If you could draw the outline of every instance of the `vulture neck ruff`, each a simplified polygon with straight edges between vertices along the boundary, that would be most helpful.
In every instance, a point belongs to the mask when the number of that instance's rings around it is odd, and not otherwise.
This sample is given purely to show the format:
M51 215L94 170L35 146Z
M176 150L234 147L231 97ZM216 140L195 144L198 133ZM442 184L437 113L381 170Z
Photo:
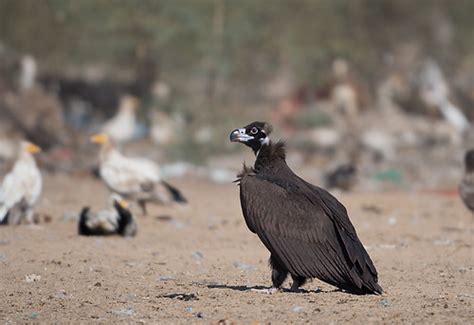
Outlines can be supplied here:
M285 161L286 157L286 153L285 146L284 142L280 141L276 143L269 141L268 144L263 144L259 151L256 152L256 160L254 166L255 171L258 171L264 168L271 166L273 162L281 161Z

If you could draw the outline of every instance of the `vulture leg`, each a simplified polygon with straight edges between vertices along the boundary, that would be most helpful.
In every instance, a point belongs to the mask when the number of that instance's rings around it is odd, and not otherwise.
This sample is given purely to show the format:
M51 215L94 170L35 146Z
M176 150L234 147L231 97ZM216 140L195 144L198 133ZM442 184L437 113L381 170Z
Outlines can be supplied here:
M28 208L24 213L25 218L25 222L28 224L33 224L34 222L34 214L33 210Z
M305 284L307 279L305 277L294 275L292 274L291 276L293 280L293 282L290 290L293 292L299 292L300 290L299 288Z
M281 265L272 255L270 258L270 264L272 268L272 284L274 288L280 288L283 283L286 279L288 275L288 270L287 270L283 267Z
M146 205L146 201L144 200L139 200L138 203L140 207L142 210L143 215L146 216L148 215Z
M279 291L280 288L283 283L286 279L288 275L288 270L287 270L283 267L281 265L272 255L269 260L269 263L272 269L272 287L267 289L252 289L251 291L260 293L269 294L273 294Z

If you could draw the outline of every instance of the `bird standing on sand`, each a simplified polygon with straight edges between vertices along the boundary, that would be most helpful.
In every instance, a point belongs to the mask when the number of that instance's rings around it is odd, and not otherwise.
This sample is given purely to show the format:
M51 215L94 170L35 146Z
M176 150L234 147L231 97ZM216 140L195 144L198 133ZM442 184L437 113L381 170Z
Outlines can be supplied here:
M42 177L34 159L33 154L38 153L41 148L29 142L21 141L19 149L18 157L10 173L5 176L0 191L0 223L17 224L24 218L27 223L33 223L33 209L37 202L40 196L42 188Z
M147 202L161 203L168 203L172 202L185 203L187 202L181 192L161 178L159 166L154 162L150 160L142 158L132 158L126 157L117 150L107 134L103 133L91 136L91 142L101 145L100 156L100 175L103 180L110 191L119 195L128 200L132 200L137 202L145 215L147 214L146 205Z
M126 142L132 139L134 135L135 128L136 122L136 112L139 103L138 99L130 95L126 95L121 98L120 103L117 114L103 125L102 130L105 133L109 135L112 140L119 144Z
M84 207L81 212L79 221L78 230L79 235L90 236L110 235L117 234L126 237L132 237L136 235L137 230L137 226L133 216L128 206L128 202L124 200L118 201L114 200L113 205L114 205L114 209L101 210L96 213L92 213L89 207Z
M465 155L465 174L459 186L459 192L462 199L468 209L474 214L474 149L470 149L472 150L467 151Z
M264 122L253 122L245 127L234 130L230 135L230 141L243 143L251 148L257 157L253 168L245 168L239 176L241 206L246 223L249 229L256 234L271 253L270 260L273 287L268 292L273 292L280 288L290 272L293 281L291 291L298 291L308 278L316 278L351 293L358 294L376 294L382 292L375 267L364 247L360 241L343 205L328 192L301 179L286 164L285 146L282 142L274 143L269 138L272 129L270 125Z

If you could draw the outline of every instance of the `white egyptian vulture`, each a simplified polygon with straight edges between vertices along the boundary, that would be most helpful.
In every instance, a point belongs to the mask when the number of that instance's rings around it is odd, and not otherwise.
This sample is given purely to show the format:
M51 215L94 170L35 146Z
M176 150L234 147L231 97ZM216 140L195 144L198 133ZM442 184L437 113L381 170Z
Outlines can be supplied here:
M23 219L28 223L32 223L34 208L40 197L42 189L42 176L32 155L40 151L39 147L29 142L21 141L19 148L18 157L11 171L5 177L0 189L0 223L7 224L19 224Z
M102 210L95 213L91 212L89 207L84 207L81 211L78 228L78 232L80 235L89 236L112 235L117 234L126 237L132 237L136 235L137 227L134 217L129 208L127 200L113 200L113 208Z
M144 214L147 215L146 206L146 202L163 203L168 203L172 202L185 203L187 202L181 192L161 178L159 166L154 162L150 160L142 158L133 158L127 157L117 150L108 135L104 133L100 133L91 137L91 142L101 145L99 167L100 175L102 179L111 192L115 193L128 200L136 201L142 209Z
M116 143L123 143L129 141L133 138L136 124L136 111L138 107L139 102L137 98L130 95L126 95L121 98L119 107L116 115L109 120L104 124L102 128L102 132L108 134L112 140Z

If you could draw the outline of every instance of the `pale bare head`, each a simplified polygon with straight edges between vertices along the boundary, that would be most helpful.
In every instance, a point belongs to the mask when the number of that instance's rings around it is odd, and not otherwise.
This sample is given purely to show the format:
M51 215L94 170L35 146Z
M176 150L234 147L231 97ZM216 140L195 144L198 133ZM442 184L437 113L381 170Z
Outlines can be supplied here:
M38 146L28 141L21 141L20 146L20 153L24 153L35 154L41 152L41 148Z

